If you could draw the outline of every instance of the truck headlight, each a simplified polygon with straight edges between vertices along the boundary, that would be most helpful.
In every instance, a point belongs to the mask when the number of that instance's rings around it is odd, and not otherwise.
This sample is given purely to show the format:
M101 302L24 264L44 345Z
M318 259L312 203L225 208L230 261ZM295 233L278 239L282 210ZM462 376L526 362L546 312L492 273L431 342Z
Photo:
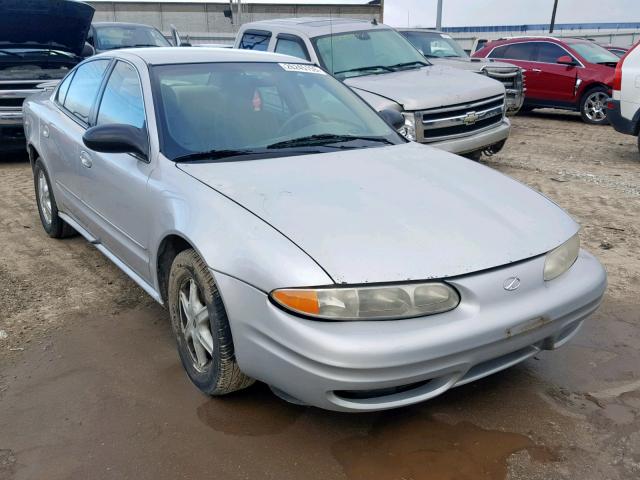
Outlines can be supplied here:
M573 237L555 249L549 252L546 256L544 268L544 281L551 281L567 271L576 261L580 250L580 240L577 233Z
M280 289L271 292L270 297L274 303L292 313L324 320L346 321L363 320L393 320L425 316L448 311L456 308L460 301L457 291L447 284L439 282L378 286L348 287L335 288L331 287Z
M415 114L411 112L401 112L405 119L405 125L399 129L398 132L405 137L408 141L416 141L417 138L416 133L416 125Z

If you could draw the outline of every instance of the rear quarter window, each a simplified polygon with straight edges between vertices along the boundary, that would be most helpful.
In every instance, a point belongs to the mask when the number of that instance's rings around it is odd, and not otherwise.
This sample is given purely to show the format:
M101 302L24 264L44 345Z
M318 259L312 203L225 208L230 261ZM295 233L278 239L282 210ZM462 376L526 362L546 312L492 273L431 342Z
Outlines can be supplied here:
M271 32L247 32L243 34L239 47L241 49L264 51L267 51L269 43L271 36Z

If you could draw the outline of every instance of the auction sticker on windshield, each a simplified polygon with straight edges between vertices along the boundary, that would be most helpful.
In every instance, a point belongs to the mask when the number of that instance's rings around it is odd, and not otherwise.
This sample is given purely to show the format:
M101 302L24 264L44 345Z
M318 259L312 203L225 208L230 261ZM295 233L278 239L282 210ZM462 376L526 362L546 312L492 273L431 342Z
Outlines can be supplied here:
M318 67L312 65L302 64L280 63L279 64L282 68L287 71L301 73L306 73L325 74L327 73Z

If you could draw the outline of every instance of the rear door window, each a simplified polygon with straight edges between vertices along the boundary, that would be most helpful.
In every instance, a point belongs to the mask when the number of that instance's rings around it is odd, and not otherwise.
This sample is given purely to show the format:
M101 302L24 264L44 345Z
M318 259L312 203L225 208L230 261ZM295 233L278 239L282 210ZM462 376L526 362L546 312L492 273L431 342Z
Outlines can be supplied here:
M275 52L296 57L301 59L310 60L310 56L304 43L300 38L293 36L283 36L278 38L275 50Z
M491 58L501 58L526 61L536 61L536 47L535 43L525 42L524 42L500 46L493 50L489 56Z
M64 108L75 117L85 123L89 122L91 110L95 100L106 69L110 61L109 59L91 61L78 67L69 87L63 104Z
M240 49L254 50L263 51L267 51L269 43L271 36L271 32L263 32L249 31L244 33L239 46Z

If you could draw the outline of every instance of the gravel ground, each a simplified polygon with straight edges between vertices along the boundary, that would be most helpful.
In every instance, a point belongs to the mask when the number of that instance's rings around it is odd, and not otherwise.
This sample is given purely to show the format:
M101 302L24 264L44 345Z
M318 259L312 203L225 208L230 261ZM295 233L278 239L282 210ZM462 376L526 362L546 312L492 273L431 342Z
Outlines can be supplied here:
M542 111L515 118L512 136L504 151L484 163L535 188L569 211L582 225L582 241L607 267L610 285L602 307L569 345L555 352L545 352L519 366L479 382L453 390L431 402L398 411L360 415L344 415L289 405L275 398L263 384L225 399L209 399L197 393L184 376L175 351L166 313L82 238L52 241L42 231L36 211L29 165L21 158L0 160L0 467L0 479L140 478L311 479L389 480L474 479L640 479L640 158L634 138L617 134L609 127L584 126L576 115Z

